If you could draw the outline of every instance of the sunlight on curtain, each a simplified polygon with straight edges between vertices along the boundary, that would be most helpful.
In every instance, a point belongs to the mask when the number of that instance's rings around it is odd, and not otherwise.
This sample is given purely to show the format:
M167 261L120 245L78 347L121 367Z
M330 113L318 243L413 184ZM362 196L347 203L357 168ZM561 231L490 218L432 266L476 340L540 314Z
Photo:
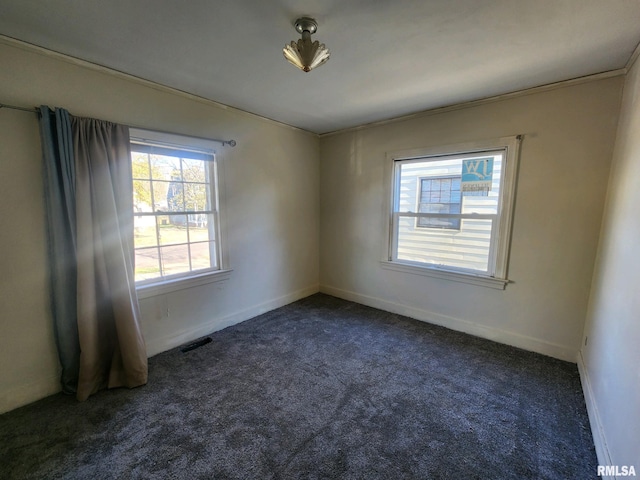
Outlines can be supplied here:
M68 123L58 122L52 127L48 107L41 107L41 132L50 132L54 129L67 133L64 142L43 139L48 203L50 244L57 245L57 249L50 248L52 271L52 301L54 305L62 302L62 307L53 307L57 336L66 338L65 342L58 341L60 356L68 365L63 364L63 383L69 383L65 391L73 391L72 375L64 376L64 369L77 374L77 400L85 400L92 394L105 387L136 387L147 382L147 354L139 322L140 317L133 271L133 221L129 134L128 127L104 121L67 115L70 122L73 143L69 142ZM65 161L60 161L59 143L67 146ZM57 234L57 223L62 221L64 235ZM73 331L79 350L73 351ZM59 288L61 283L67 286L66 290ZM57 299L59 289L64 294ZM58 173L66 168L65 175Z

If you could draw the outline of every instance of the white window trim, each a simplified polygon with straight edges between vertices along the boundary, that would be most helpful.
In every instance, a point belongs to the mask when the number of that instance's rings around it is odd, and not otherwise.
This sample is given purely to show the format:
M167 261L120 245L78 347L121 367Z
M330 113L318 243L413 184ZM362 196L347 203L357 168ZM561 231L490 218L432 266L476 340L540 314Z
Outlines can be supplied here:
M516 183L519 160L519 152L522 135L513 136L441 146L404 150L386 153L384 169L385 195L386 241L380 267L391 270L500 289L504 289L509 280L508 275L508 264L510 248L513 213L515 203ZM424 157L444 155L475 153L481 151L492 151L506 149L503 171L503 183L501 187L500 208L501 214L498 227L500 232L495 250L495 274L491 275L432 265L393 259L393 253L396 249L393 225L395 179L395 161L416 159Z
M215 156L216 167L213 172L212 179L215 183L215 204L214 217L216 222L217 236L216 244L218 268L214 270L201 270L162 279L145 281L136 283L136 291L139 299L148 298L213 283L227 281L230 277L233 270L229 266L227 252L226 219L223 206L224 192L223 156L215 149L215 142L198 138L134 128L130 128L130 137L148 140L152 142L163 143L176 147L182 146L186 149L190 147L206 151L211 151Z
M139 299L143 299L166 294L181 290L197 287L208 284L225 281L229 279L233 270L228 269L224 270L207 271L203 273L177 278L165 280L160 282L141 285L136 286L137 295Z
M417 275L437 278L464 283L482 286L502 290L504 290L509 280L486 276L473 273L464 273L460 271L451 271L441 267L433 266L424 266L421 264L414 264L407 262L402 262L384 260L380 262L382 268L395 271Z

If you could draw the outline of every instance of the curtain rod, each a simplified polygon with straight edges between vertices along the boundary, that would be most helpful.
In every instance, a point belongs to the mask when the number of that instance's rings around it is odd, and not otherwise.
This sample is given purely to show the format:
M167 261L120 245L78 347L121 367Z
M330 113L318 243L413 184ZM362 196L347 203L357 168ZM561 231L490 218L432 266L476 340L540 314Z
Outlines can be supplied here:
M145 130L156 133L181 136L196 139L215 142L223 144L222 146L228 145L234 147L238 144L234 139L228 140L223 140L206 137L184 134L160 130L156 130L134 125L126 125L127 127L136 129ZM33 113L39 113L40 109L36 107L30 108L11 105L0 103L0 109L5 108L28 112Z
M6 108L23 111L34 113L39 113L39 108L29 108L16 106L5 104L0 103L0 109L2 108Z

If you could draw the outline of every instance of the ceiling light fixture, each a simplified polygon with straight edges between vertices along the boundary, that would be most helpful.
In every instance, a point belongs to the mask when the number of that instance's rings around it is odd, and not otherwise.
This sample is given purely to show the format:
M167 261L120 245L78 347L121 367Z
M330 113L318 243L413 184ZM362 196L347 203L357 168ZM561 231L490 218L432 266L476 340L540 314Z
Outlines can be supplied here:
M328 49L317 41L311 42L311 35L317 31L317 23L314 18L306 17L302 17L296 20L295 25L295 30L303 36L298 42L293 41L284 47L283 52L284 56L289 62L303 71L308 72L317 67L323 64L329 59L330 53Z

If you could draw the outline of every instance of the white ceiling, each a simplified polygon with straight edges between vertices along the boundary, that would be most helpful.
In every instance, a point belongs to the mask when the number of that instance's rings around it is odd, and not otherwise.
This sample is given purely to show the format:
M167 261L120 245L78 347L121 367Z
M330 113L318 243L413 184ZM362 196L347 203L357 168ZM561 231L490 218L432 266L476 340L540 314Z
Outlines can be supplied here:
M324 133L434 108L625 67L640 39L640 0L216 0L48 0L44 1L0 0L0 33L5 35L127 73L314 132ZM305 14L316 18L320 26L313 39L325 43L332 53L328 63L309 73L301 72L284 60L282 47L299 36L292 27L296 18Z

